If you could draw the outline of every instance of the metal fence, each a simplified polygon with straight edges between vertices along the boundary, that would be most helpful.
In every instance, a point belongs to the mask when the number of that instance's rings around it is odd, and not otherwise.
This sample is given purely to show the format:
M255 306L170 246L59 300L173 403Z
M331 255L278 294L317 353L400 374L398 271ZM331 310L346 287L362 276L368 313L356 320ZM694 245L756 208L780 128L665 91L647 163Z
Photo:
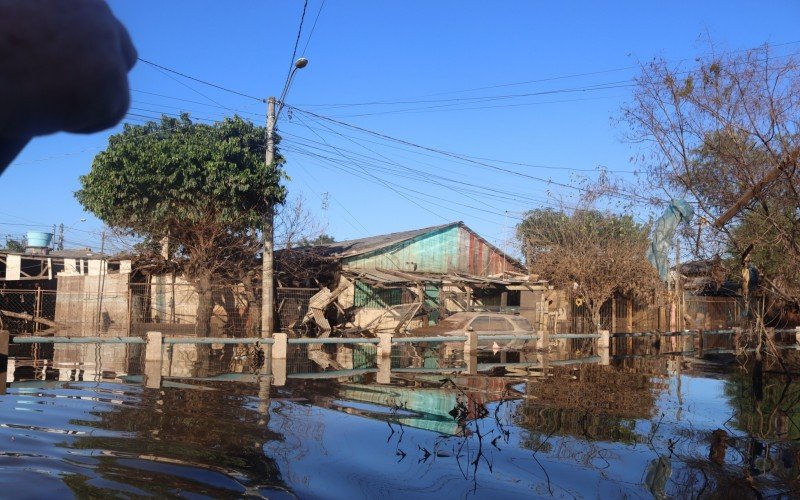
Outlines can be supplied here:
M4 328L15 334L51 334L57 332L69 335L111 334L116 335L128 333L128 314L127 293L120 293L110 289L101 295L89 292L71 292L36 289L30 290L0 289L0 317Z
M108 335L122 336L126 335L143 336L147 331L156 330L171 334L194 335L198 333L197 318L198 294L192 285L184 283L140 283L122 287L102 287L84 290L0 289L0 326L14 334L54 334L75 336ZM241 286L218 286L212 290L212 310L209 335L219 337L244 337L257 336L260 328L260 289L249 293ZM276 293L276 329L290 330L299 328L308 309L309 298L319 290L306 288L277 288Z
M199 297L193 285L181 283L130 284L131 306L131 334L140 335L150 330L159 330L164 332L192 335L198 333L197 316ZM257 336L260 328L261 304L261 289L247 290L243 285L213 286L211 295L213 304L209 336L247 337ZM308 309L309 299L319 290L307 288L277 288L275 298L277 321L275 327L280 330L290 330L299 328Z

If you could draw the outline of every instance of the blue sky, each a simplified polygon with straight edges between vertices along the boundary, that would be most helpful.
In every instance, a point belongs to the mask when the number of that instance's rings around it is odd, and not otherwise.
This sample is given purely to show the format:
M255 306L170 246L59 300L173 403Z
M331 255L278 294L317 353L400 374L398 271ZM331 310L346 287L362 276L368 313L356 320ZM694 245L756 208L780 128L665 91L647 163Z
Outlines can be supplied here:
M398 143L296 112L279 117L290 192L304 197L306 204L339 240L462 220L494 242L503 245L521 212L548 202L548 196L573 196L576 191L536 179L575 184L601 166L632 180L634 147L623 142L624 126L614 122L621 104L629 100L636 64L658 55L690 66L696 56L708 53L707 39L722 48L737 50L771 42L780 55L800 51L800 2L778 1L763 5L740 1L606 2L326 1L309 42L308 36L323 0L310 0L298 51L311 62L297 73L287 100L289 105L423 146L487 160L478 165ZM258 98L280 93L290 62L303 4L302 0L260 1L113 1L109 4L130 32L142 58ZM93 155L104 148L109 131L86 136L59 134L34 140L0 179L0 234L16 234L64 222L67 247L98 246L102 223L83 211L72 195L79 187L79 176L89 171ZM214 89L140 63L131 72L133 106L126 122L135 123L165 113L187 111L200 120L219 119L234 111L263 124L265 106L255 100Z

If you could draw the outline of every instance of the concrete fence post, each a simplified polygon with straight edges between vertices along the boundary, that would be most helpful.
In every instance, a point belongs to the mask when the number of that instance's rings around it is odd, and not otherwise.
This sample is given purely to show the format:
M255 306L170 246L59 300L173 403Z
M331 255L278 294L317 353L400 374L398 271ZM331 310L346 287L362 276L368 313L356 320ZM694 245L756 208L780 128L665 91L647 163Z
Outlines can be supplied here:
M537 332L538 337L536 346L538 350L549 350L549 331L546 329Z
M600 365L609 365L610 361L611 339L609 330L601 330L598 332L600 336L597 343L598 349L598 354L601 358Z
M285 386L287 378L287 362L286 358L273 358L271 361L271 368L273 380L272 381L272 385L281 387Z
M733 336L733 349L738 352L742 343L741 338L742 340L742 328L740 327L734 327L733 330L734 331Z
M287 359L288 349L288 334L281 332L276 332L273 336L274 343L271 348L271 359Z
M144 376L145 388L160 388L161 384L162 372L163 338L162 332L152 331L146 333L145 359Z
M152 331L148 331L146 334L146 341L145 362L156 362L160 363L162 360L163 337L162 332Z
M465 333L467 338L464 345L464 350L465 356L468 354L476 354L478 349L478 339L477 332L473 331L469 331Z
M7 330L0 330L0 395L6 394L7 377L8 365L9 343L10 332Z
M796 326L798 327L795 327L795 340L799 347L800 345L800 326Z
M385 333L378 333L379 342L377 352L379 358L391 358L392 342L392 333L385 332Z
M378 370L376 382L380 384L389 384L391 381L391 362L392 340L393 336L391 332L378 333L379 341L377 349L377 364Z

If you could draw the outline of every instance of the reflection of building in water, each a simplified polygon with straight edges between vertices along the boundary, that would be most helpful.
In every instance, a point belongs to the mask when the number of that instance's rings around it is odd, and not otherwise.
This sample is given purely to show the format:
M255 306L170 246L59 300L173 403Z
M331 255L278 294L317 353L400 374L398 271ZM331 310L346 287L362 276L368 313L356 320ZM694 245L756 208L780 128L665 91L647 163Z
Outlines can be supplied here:
M520 426L541 433L557 435L590 436L596 440L635 441L635 419L649 419L653 415L657 393L667 388L668 382L665 377L662 383L659 377L667 374L667 359L628 360L628 366L610 367L595 365L582 365L578 368L552 367L553 376L528 380L525 403L519 407L517 421Z
M424 377L414 377L414 387L388 386L370 384L344 383L336 385L334 398L318 398L317 404L373 418L399 423L403 425L450 435L457 435L463 431L462 421L483 416L484 406L489 403L520 398L522 394L508 387L513 381L507 378L479 376L458 376L451 379L452 383L442 384L439 376L426 381ZM368 406L377 404L380 408ZM459 408L463 408L463 413L459 413Z
M130 344L54 344L53 367L59 371L58 380L82 380L89 381L105 379L112 379L126 375L140 373L140 365L142 346Z

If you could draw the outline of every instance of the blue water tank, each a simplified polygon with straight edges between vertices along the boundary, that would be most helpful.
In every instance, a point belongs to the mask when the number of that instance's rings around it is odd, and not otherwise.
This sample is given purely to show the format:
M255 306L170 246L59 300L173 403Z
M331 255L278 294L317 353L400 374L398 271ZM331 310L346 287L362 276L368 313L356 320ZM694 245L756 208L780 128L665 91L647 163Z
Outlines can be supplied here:
M49 246L53 237L52 233L36 231L28 231L27 234L27 247L38 248L44 248Z

